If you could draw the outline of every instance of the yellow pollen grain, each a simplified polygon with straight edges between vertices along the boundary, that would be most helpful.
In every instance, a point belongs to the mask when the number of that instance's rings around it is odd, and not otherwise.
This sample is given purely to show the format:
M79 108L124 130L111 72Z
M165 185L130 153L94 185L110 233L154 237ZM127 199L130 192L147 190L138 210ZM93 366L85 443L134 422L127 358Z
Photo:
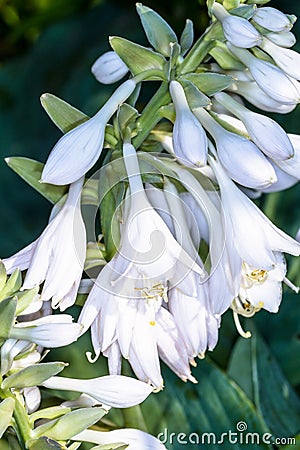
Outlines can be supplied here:
M155 326L156 325L156 321L151 321L148 323L152 326Z

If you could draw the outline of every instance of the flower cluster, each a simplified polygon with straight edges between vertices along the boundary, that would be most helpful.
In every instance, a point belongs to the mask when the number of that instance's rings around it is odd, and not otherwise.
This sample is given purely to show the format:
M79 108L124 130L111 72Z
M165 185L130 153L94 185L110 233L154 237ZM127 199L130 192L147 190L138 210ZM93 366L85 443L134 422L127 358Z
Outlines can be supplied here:
M30 440L45 435L54 439L84 441L99 444L124 441L131 448L165 448L157 440L137 430L103 432L88 430L110 407L127 407L141 402L154 390L161 390L164 384L160 364L160 358L184 381L197 382L191 371L197 357L202 358L216 346L223 313L232 308L236 327L242 336L249 337L240 324L239 316L250 317L263 308L270 312L277 312L281 301L283 282L298 290L286 277L287 269L284 254L300 255L300 243L274 225L252 200L265 193L283 190L299 181L300 136L288 134L274 119L246 107L244 100L265 112L289 113L300 100L299 54L290 48L296 41L291 31L295 18L270 7L243 3L237 8L227 10L222 3L211 2L211 23L203 37L194 43L192 23L188 21L179 41L172 29L155 11L139 3L136 7L152 49L115 37L110 38L112 50L101 56L91 68L98 81L105 84L117 82L129 73L129 78L120 85L101 109L91 118L81 117L81 124L69 122L69 129L54 146L41 173L40 186L55 185L61 188L62 197L53 209L47 226L39 238L19 252L3 261L7 273L27 272L18 290L16 308L11 311L12 300L1 311L10 323L0 335L6 340L1 349L1 372L5 377L2 388L22 388L28 412L38 409L40 394L38 387L76 391L82 394L77 401L64 404L65 412L54 412L48 421L30 431ZM62 369L42 371L40 362L42 349L63 346L75 341L90 328L95 357L88 354L89 361L94 361L102 354L108 358L110 376L89 380L78 380L54 376ZM99 204L103 238L101 254L96 242L86 242L86 220L81 208L92 196ZM160 87L142 112L136 108L141 83L148 81L160 82ZM62 311L75 304L78 292L88 294L76 324L68 314L52 314L52 308ZM23 370L33 367L35 371L34 383L27 385L13 377L17 366ZM98 161L104 147L107 151L100 175L90 182L86 174ZM138 379L122 377L122 358L128 360ZM59 100L44 98L44 105L51 118L51 103ZM61 115L65 121L65 110L75 113L71 106L64 104ZM96 277L89 278L87 267L97 268ZM77 421L71 434L67 429L74 417ZM54 121L59 125L58 102ZM68 194L62 190L69 184ZM34 396L28 389L35 387Z

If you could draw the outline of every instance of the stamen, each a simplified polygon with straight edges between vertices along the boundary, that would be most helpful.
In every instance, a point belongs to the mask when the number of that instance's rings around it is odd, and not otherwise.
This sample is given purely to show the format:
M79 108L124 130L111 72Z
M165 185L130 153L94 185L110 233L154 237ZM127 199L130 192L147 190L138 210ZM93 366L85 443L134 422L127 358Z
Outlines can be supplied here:
M233 311L233 316L234 320L237 330L241 336L247 339L251 337L251 332L249 331L245 332L242 327L240 322L238 313L235 311Z
M295 286L292 282L285 277L283 280L286 285L296 293L299 293L299 287Z
M100 355L100 350L96 352L94 357L92 357L92 352L86 352L86 356L88 361L91 363L95 363L98 359Z

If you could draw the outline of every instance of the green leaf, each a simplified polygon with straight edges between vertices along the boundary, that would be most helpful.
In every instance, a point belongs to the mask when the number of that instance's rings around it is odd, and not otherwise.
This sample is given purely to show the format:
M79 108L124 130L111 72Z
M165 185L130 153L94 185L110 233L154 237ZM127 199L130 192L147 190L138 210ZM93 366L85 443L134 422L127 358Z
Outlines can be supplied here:
M17 301L17 305L16 314L17 316L25 310L31 303L37 295L39 290L39 286L38 286L31 289L22 291L17 293L16 295Z
M10 297L5 299L0 302L0 337L7 338L8 338L12 327L13 327L15 320L17 301L18 300L14 297Z
M210 99L204 94L189 80L182 80L181 83L184 89L185 93L190 109L192 110L210 105L211 103Z
M41 384L48 379L62 371L66 365L65 363L61 362L53 362L49 363L41 363L34 365L29 366L11 375L4 380L1 385L2 389L17 388L36 386Z
M137 110L133 107L127 104L122 104L119 109L117 115L119 128L121 132L122 136L124 136L124 133L129 125L134 126L136 120L139 114Z
M58 186L50 184L44 183L40 183L41 175L43 170L44 164L40 162L28 158L22 157L11 157L5 159L5 160L9 167L13 170L32 187L41 194L48 200L53 203L58 202L61 197L65 194L67 190L67 186Z
M221 74L213 73L194 73L190 74L185 74L180 80L188 80L192 82L199 90L209 96L211 96L218 92L219 92L229 87L233 82L233 78L229 76Z
M81 408L70 412L59 418L49 422L41 425L35 429L34 433L38 437L46 434L48 436L52 439L61 440L66 440L70 439L77 434L99 421L107 412L107 411L102 408L98 407L94 407L92 408Z
M6 283L7 278L6 271L5 267L2 261L0 259L0 294Z
M90 118L80 111L63 100L49 93L46 93L41 96L40 100L43 107L51 119L58 128L64 133L65 133L76 127Z
M9 397L9 398L4 399L0 404L0 440L3 435L5 431L10 424L11 422L14 409L15 403L14 399Z
M214 47L209 51L211 55L221 67L222 69L227 70L244 70L245 66L238 60L237 60L227 48L226 44L222 43L224 42L216 42Z
M21 288L22 282L22 277L19 269L16 269L10 276L1 292L0 293L0 301L5 298L10 296L14 294Z
M183 55L190 49L193 43L194 37L194 31L193 22L189 19L187 19L186 22L185 26L180 39L181 53Z
M165 62L163 56L157 53L152 50L132 42L126 39L120 37L112 36L109 41L112 48L116 52L129 68L133 75L136 75L143 72L150 70L156 70L161 73L163 78L163 69Z
M136 4L137 11L139 15L145 32L149 42L154 48L165 56L170 56L170 43L178 43L177 38L175 33L166 21L157 13L150 8L140 3Z
M40 419L55 419L64 415L67 413L71 412L71 409L66 407L59 406L55 406L53 407L45 408L37 411L31 414L29 417L30 422L33 426L35 421L39 420Z
M240 2L240 0L224 0L223 3L224 8L228 9L226 10L232 10L230 9L237 8L239 6Z
M292 436L298 432L300 427L300 400L284 375L280 367L263 340L259 335L258 331L254 329L250 340L239 340L233 352L229 368L229 372L235 380L248 394L252 396L256 406L259 409L267 424L275 436Z
M164 371L164 375L166 387L163 391L149 397L141 406L144 415L147 419L147 423L150 433L156 436L160 434L160 439L165 442L166 446L175 450L182 450L182 443L178 442L179 433L185 433L188 441L189 436L194 438L194 444L216 450L224 448L233 448L227 437L223 435L223 442L218 442L223 434L230 431L237 432L237 422L244 421L248 427L247 432L259 433L261 436L268 431L262 419L252 403L245 394L227 375L208 360L200 360L193 374L198 378L198 384L194 385L190 383L184 384L169 370ZM269 447L261 442L258 446L255 442L250 448L257 450ZM208 436L203 433L215 433L211 437L213 445L208 445ZM233 447L238 450L246 447L238 441ZM174 433L172 445L170 443L171 433ZM192 445L192 442L187 442L187 448ZM200 442L195 441L197 433Z

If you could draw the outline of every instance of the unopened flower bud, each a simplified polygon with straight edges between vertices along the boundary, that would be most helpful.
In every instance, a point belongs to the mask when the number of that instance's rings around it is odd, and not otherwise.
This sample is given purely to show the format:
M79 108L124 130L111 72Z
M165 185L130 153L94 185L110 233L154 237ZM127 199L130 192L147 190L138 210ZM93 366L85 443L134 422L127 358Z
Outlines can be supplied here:
M214 15L222 24L224 34L227 40L233 44L238 47L245 48L250 48L260 44L262 40L260 33L256 29L249 21L244 18L232 15L230 15L224 7L220 3L215 2L212 9L212 12Z
M286 15L280 11L272 7L262 7L257 9L253 17L253 21L254 21L259 25L271 31L278 32L285 31L289 31L292 27L292 23Z
M99 82L105 84L109 84L114 83L122 79L126 74L129 70L127 66L117 54L116 52L112 51L108 51L99 57L94 63L91 68L92 73Z
M171 81L170 86L170 92L176 111L176 118L173 131L173 144L175 155L185 164L189 164L199 166L203 166L206 164L207 156L207 138L204 130L200 123L190 109L182 86L178 81Z
M268 39L264 38L262 43L261 48L273 58L276 63L285 73L298 80L300 79L300 54L293 50L281 47L275 44Z
M299 90L286 74L280 69L274 65L268 62L255 57L247 50L238 48L229 43L228 44L228 49L248 67L254 79L265 93L278 102L286 104L294 104L299 102L300 96Z

